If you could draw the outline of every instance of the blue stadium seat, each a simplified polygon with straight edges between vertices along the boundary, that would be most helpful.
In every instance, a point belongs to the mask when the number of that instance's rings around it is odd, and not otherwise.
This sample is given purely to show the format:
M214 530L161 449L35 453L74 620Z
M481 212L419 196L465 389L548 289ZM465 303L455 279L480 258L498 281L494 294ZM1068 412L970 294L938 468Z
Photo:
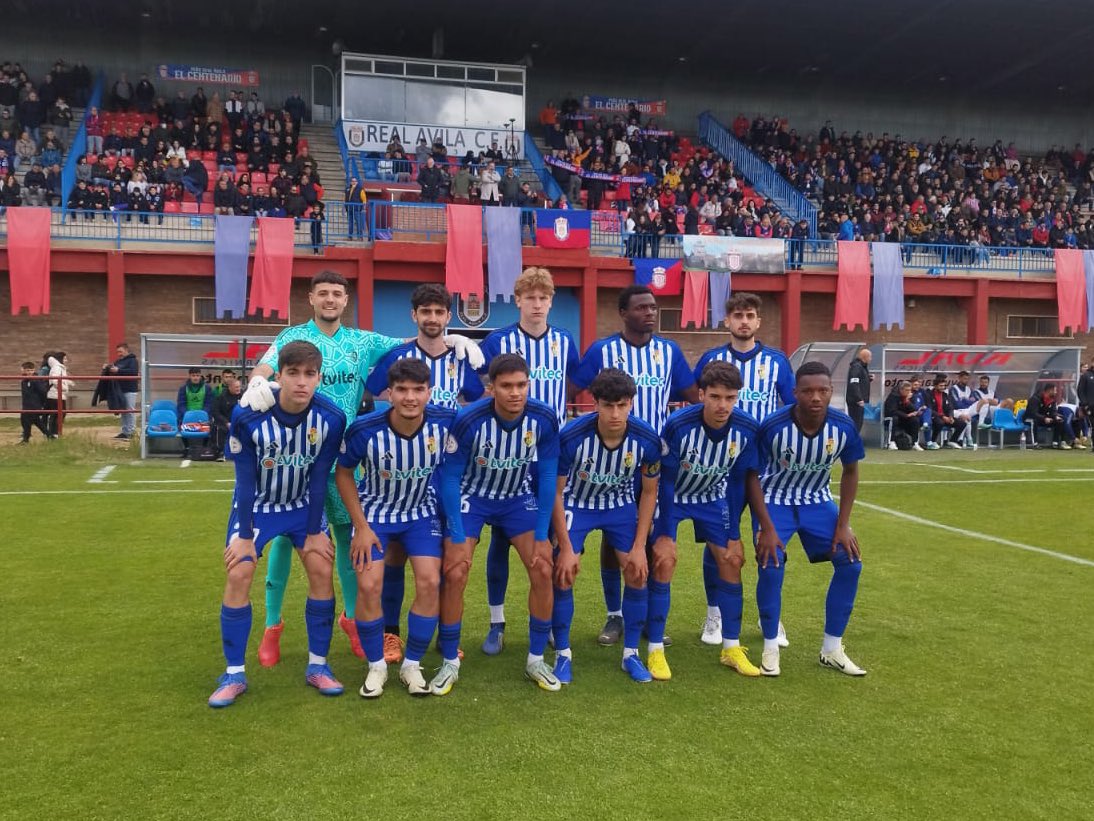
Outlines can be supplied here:
M998 434L1000 450L1004 445L1006 432L1021 432L1027 428L1023 420L1024 410L1019 411L1017 418L1011 409L1001 408L996 408L993 414L991 427L988 433L988 444L992 446L993 434Z
M210 435L210 431L209 427L210 421L208 414L203 410L188 410L181 421L179 428L179 435L184 439L202 439L206 438ZM199 425L205 425L205 430L191 429L187 429L188 426L196 426Z
M154 400L150 409L150 413L153 413L158 410L168 410L175 414L176 412L176 402L169 399Z
M146 429L146 436L150 438L174 438L179 434L178 423L174 403L167 403L171 406L167 408L155 408L151 411Z

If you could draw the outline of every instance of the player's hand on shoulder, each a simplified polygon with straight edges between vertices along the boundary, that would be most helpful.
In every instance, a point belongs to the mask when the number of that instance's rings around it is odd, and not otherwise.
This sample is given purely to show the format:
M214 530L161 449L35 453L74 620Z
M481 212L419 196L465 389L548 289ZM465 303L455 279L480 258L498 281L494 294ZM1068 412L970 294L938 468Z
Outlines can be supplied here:
M253 563L257 563L257 553L253 539L234 538L224 550L224 557L226 570L230 571L239 564L245 561L249 561Z
M239 404L243 407L262 412L270 410L277 401L273 391L279 387L278 383L269 381L264 376L255 374L251 379L246 390L240 399Z

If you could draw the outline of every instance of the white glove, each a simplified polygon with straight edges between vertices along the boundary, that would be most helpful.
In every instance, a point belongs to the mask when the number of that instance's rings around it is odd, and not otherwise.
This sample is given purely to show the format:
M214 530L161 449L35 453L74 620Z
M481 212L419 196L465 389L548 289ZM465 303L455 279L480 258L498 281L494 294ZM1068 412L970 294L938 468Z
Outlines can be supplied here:
M275 382L270 382L262 375L254 375L251 379L246 390L242 396L239 403L243 407L262 412L267 411L274 406L276 399L272 390L280 386Z
M477 370L485 364L485 359L478 344L469 338L461 335L450 334L444 337L445 344L456 352L457 358L461 360L466 359L472 369Z

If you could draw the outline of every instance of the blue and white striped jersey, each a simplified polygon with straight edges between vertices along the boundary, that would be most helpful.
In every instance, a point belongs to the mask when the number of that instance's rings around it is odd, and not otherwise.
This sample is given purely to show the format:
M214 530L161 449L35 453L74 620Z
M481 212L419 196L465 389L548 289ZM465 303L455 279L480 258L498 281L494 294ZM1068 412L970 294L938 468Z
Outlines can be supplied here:
M366 521L370 523L391 524L410 522L435 515L438 509L434 475L444 456L444 446L448 432L455 418L455 410L430 405L426 407L422 424L412 436L402 436L389 425L390 409L378 411L359 418L347 429L338 466L355 470L359 464L363 473L357 484L358 496Z
M743 383L736 406L760 422L780 407L794 402L794 375L789 361L784 353L776 349L767 347L757 341L751 351L743 354L736 351L728 344L714 348L704 353L695 368L694 375L697 382L704 367L712 361L726 361L740 369Z
M493 397L487 397L465 407L458 412L447 439L446 451L458 460L467 462L460 481L461 497L474 496L490 499L506 499L531 492L530 465L535 460L557 460L559 449L559 429L554 410L542 403L529 399L525 412L512 423L495 414Z
M830 488L831 470L837 459L845 465L862 460L865 456L862 440L851 419L843 412L829 407L826 419L820 430L812 436L805 435L795 420L793 413L794 405L789 405L768 416L760 426L759 441L761 463L763 467L761 478L766 503L791 506L826 502L832 499Z
M683 392L694 384L694 377L679 346L671 340L654 335L644 346L635 346L626 341L620 333L592 343L572 379L580 388L587 388L599 372L606 368L618 368L629 374L636 381L637 391L632 414L660 433L668 415L667 406L670 400L681 399Z
M661 441L651 427L633 416L628 420L627 429L620 444L613 448L607 448L598 431L598 413L589 413L567 424L561 431L558 475L568 477L562 498L566 507L587 510L612 510L635 504L635 477L640 467L649 467L652 474L656 474L662 455Z
M466 361L458 359L453 349L447 349L445 353L435 357L424 351L415 340L390 350L377 364L366 381L365 387L376 397L388 388L388 369L400 358L414 358L422 360L430 366L431 376L431 389L430 404L455 410L461 406L458 399L470 402L480 398L484 392L482 381Z
M345 416L333 401L317 393L308 408L300 414L287 414L277 403L268 411L261 412L237 406L232 415L228 448L235 464L236 478L235 497L241 519L241 537L250 538L250 516L253 512L278 513L307 507L315 513L314 532L318 532L326 490L326 483L338 452L345 428ZM312 525L312 517L309 513L309 529Z
M579 348L570 333L564 329L551 326L540 337L532 336L517 323L490 333L480 345L485 361L480 373L485 374L492 359L502 353L518 353L526 360L530 370L530 383L529 398L543 403L554 409L560 426L565 420L567 378L572 379L579 362Z
M759 471L757 447L758 423L749 415L735 408L726 424L719 429L710 428L703 421L703 405L692 405L670 414L663 436L666 453L663 460L663 484L673 484L675 502L694 504L706 504L725 499L731 473L742 478L748 469Z

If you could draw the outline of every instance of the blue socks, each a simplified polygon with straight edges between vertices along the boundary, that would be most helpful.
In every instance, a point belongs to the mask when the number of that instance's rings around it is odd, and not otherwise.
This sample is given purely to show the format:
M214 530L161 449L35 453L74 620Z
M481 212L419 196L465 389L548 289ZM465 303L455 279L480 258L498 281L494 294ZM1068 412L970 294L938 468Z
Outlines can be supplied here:
M491 538L487 554L486 564L488 605L493 606L499 606L504 605L509 577L509 546L508 538L503 534L492 528L491 533Z
M530 615L529 620L529 654L536 656L543 656L545 652L550 631L552 627L551 621L540 619Z
M650 579L648 583L648 601L647 628L648 642L658 644L663 642L667 617L670 606L670 583L663 583Z
M222 604L220 615L223 651L228 667L242 667L245 663L246 648L252 623L252 607L250 603L243 607L235 608L228 607Z
M779 550L780 565L776 568L770 561L766 569L758 566L757 571L756 598L763 635L766 640L773 640L777 638L779 621L781 617L781 594L785 572L785 553Z
M427 650L437 628L439 620L438 616L427 617L419 615L412 610L408 614L408 630L405 657L407 661L419 662Z
M305 612L305 620L309 651L310 653L324 658L328 655L331 641L335 612L335 604L334 599L318 600L308 597L306 601Z
M457 660L462 626L462 622L458 621L452 624L439 623L439 641L442 657L446 660Z
M636 588L627 585L623 590L622 601L622 607L624 626L624 647L637 650L642 631L646 627L648 607L648 592L646 588Z
M718 590L719 574L716 560L713 554L709 548L703 548L702 569L707 606L710 607L715 607L719 606L718 595Z
M743 606L743 591L741 583L733 583L720 579L717 583L717 605L721 614L723 639L739 639L740 635Z
M381 618L369 621L356 620L356 630L363 650L369 663L377 663L383 660L383 646L384 620Z
M383 613L384 632L398 635L400 631L401 611L405 593L405 565L389 566L385 564L383 575L381 602Z
M570 632L575 610L574 605L574 596L572 588L563 590L555 587L554 592L551 628L553 632L555 651L570 649Z
M826 599L825 622L825 634L832 636L843 636L850 618L856 596L862 566L861 561L851 563L845 551L841 551L832 558L833 572Z
M617 568L611 569L601 568L601 574L605 605L608 613L620 612L622 606L622 575L621 570Z

